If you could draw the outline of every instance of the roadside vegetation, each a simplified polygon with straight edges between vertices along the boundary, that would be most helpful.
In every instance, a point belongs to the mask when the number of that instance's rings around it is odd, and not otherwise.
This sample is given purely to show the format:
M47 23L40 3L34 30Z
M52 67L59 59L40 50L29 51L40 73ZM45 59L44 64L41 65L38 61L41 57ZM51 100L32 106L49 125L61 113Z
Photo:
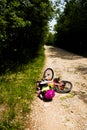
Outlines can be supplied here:
M87 35L86 37L87 31L87 22L86 24L87 18L87 0L81 1L83 0L68 0L64 1L64 7L63 11L59 13L59 7L57 10L57 15L56 20L57 18L57 24L55 26L55 45L58 47L62 48L66 50L71 51L78 54L84 54L82 55L87 56L86 50L87 42Z
M43 67L44 63L44 50L42 46L42 49L38 52L38 56L31 61L26 64L23 64L16 69L16 71L12 72L10 71L6 73L1 76L0 77L0 130L16 130L20 129L20 130L24 129L24 122L26 118L27 112L29 115L29 113L31 109L31 104L34 99L35 87L35 82L39 79L41 75L41 71Z
M24 123L26 119L26 115L30 113L31 109L31 104L34 99L35 89L35 83L40 77L41 72L44 64L44 50L43 46L45 42L46 36L49 30L48 23L49 20L52 19L53 13L53 9L52 4L49 0L45 1L39 0L33 1L35 0L19 0L21 1L15 0L10 1L8 0L0 0L0 130L21 130L25 128Z

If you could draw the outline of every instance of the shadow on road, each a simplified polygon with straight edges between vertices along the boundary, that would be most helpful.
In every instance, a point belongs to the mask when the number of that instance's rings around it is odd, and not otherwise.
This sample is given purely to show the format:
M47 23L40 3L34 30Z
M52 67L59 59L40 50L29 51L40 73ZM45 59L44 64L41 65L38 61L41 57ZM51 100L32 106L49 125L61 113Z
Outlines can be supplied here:
M84 91L72 91L73 94L78 96L79 99L83 101L83 102L87 104L87 93Z
M80 73L85 75L86 73L87 75L87 65L84 64L79 66L76 68L76 71L79 71Z
M63 59L74 60L80 59L84 57L79 55L63 50L64 49L62 49L51 46L47 46L50 52L54 52L50 54L50 57L53 57L51 58L55 57L59 57Z

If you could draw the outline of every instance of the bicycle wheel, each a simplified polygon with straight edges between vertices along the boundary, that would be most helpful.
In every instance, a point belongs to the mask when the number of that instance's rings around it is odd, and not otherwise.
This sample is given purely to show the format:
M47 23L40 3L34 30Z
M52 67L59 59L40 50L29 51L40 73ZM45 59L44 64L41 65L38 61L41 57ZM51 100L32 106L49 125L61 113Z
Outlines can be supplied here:
M63 87L58 88L57 86L55 89L55 91L59 93L69 93L71 90L73 86L71 82L69 81L60 81L64 83Z
M44 79L48 80L52 80L54 76L54 72L52 68L48 68L44 71L43 76L43 81Z

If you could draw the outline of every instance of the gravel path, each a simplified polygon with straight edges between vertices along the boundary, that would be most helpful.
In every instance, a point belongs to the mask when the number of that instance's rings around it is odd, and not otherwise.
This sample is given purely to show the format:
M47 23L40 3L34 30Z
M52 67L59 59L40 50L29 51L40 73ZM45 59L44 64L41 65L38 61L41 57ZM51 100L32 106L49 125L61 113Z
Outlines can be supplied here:
M24 130L87 130L87 58L85 58L81 56L70 53L61 49L50 46L45 46L45 54L46 58L45 65L43 69L44 70L49 67L50 67L54 70L55 76L53 77L61 77L62 80L68 80L72 82L73 84L73 88L71 92L66 94L62 94L56 93L56 95L52 101L50 102L45 102L41 100L35 94L35 100L32 105L32 111L30 117L28 114L26 124L26 129Z

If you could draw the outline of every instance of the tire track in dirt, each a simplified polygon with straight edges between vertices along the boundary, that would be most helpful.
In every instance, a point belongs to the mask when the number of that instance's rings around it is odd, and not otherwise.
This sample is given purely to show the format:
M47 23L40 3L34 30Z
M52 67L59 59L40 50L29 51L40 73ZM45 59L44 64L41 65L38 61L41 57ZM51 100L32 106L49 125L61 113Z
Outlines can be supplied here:
M43 69L43 72L46 68L50 67L53 69L55 74L54 77L59 77L63 80L68 80L72 82L73 84L73 88L71 92L67 94L62 94L56 93L56 95L52 101L50 102L44 102L37 97L37 95L35 96L35 100L32 105L32 110L31 114L27 116L26 127L26 129L24 130L87 130L87 58L85 58L81 56L73 54L58 48L56 48L52 46L45 46L45 54L46 58L45 65Z

